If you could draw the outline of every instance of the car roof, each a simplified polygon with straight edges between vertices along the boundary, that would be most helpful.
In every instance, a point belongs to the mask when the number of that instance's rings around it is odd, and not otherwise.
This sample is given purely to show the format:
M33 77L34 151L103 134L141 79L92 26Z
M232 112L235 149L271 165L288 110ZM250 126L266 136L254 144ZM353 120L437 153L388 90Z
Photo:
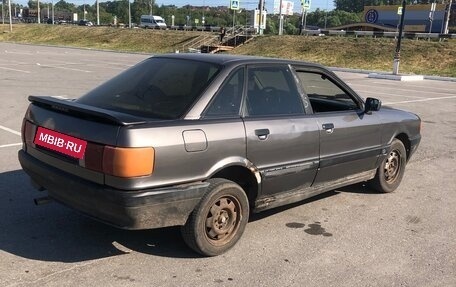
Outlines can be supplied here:
M208 62L221 65L234 64L250 64L271 63L293 64L297 64L309 66L320 67L324 66L314 63L294 60L253 56L240 55L222 54L193 53L172 53L168 54L154 55L153 58L185 59L204 62Z

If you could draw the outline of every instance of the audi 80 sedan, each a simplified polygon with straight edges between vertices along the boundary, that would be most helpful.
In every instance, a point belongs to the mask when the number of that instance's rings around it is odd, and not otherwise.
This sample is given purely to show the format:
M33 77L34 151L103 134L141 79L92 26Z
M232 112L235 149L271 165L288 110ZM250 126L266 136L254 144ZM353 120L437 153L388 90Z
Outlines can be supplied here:
M373 97L364 100L332 72L317 64L287 60L239 56L196 54L170 54L150 57L77 99L65 99L41 96L29 96L30 104L24 117L22 129L23 146L18 155L23 169L30 177L34 186L49 193L44 198L52 199L103 222L125 229L147 229L181 225L184 240L193 250L207 256L219 255L234 246L243 233L251 212L257 212L302 200L321 193L363 181L379 192L392 192L400 185L407 163L419 145L421 120L416 114L381 106L381 102Z

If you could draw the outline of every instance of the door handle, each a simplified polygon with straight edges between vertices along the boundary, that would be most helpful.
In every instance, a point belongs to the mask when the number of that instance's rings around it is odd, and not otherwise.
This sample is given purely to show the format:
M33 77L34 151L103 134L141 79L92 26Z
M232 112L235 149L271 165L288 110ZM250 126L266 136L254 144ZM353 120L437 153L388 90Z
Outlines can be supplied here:
M334 124L332 123L325 123L327 124L323 124L322 127L325 131L329 134L333 133L334 129Z
M269 129L259 129L255 130L255 135L261 140L266 140L268 136L270 133Z

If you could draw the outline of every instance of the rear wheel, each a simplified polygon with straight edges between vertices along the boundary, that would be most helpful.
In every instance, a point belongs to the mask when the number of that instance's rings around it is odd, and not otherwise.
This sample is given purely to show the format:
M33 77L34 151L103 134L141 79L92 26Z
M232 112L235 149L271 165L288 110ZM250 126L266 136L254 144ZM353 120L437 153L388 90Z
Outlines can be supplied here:
M398 139L394 139L392 143L391 151L383 161L377 171L375 178L370 182L372 187L377 190L381 192L393 192L399 185L403 177L405 169L406 161L406 151L404 146L402 142Z
M208 190L192 213L188 219L186 224L182 227L182 233L184 240L190 248L203 255L208 256L214 256L219 255L225 252L235 245L242 235L248 220L249 214L249 208L248 199L245 193L241 187L235 183L224 179L210 179Z

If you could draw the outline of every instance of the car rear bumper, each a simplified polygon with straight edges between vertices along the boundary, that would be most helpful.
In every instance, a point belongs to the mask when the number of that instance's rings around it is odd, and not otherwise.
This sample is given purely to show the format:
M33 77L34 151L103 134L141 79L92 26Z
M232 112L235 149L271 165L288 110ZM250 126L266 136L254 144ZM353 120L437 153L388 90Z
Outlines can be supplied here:
M55 168L34 158L21 149L17 155L24 170L38 186L43 187L48 191L49 196L59 202L98 220L123 229L145 229L169 226L183 225L192 211L205 193L208 183L200 182L163 188L128 191L116 189L90 182Z

